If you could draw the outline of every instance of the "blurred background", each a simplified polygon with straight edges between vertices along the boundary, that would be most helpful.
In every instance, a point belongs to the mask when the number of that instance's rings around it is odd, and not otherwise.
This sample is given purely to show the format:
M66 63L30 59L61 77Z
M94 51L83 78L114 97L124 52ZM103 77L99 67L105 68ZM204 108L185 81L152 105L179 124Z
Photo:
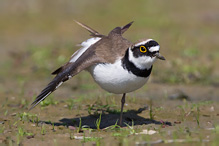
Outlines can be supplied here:
M42 143L42 145L57 145L73 143L79 145L86 140L85 133L88 141L94 141L108 143L131 145L140 145L136 141L147 141L154 140L164 142L170 138L175 139L179 138L180 143L183 138L189 142L200 141L198 145L204 144L209 140L214 139L212 145L218 145L219 115L219 28L219 1L213 0L183 0L179 1L173 0L113 0L109 1L97 0L21 0L0 0L0 97L1 101L0 108L0 142L7 145L18 144L30 145ZM124 25L134 20L134 22L130 29L123 36L133 42L143 38L151 38L157 41L161 47L160 51L167 61L157 61L153 67L152 75L148 83L138 91L127 94L124 115L125 123L136 124L135 128L128 126L119 130L103 131L96 130L99 114L103 113L101 125L109 128L118 122L116 117L120 111L120 105L121 95L109 94L96 85L88 72L82 72L64 84L55 92L30 112L27 111L31 103L46 85L54 78L50 73L67 62L72 54L79 48L78 44L90 38L89 33L74 22L74 20L84 23L101 33L107 35L113 28ZM144 129L155 130L159 133L151 136L145 135L135 135L135 129L139 132ZM75 140L71 132L85 136L79 140ZM81 129L82 125L87 125L94 129L85 130ZM168 127L163 121L174 124Z
M135 21L131 27L123 36L133 42L143 38L151 38L157 40L161 46L160 52L164 55L167 60L163 62L159 61L155 64L152 77L150 83L165 86L202 86L204 91L206 87L211 87L213 92L218 89L219 83L219 53L218 49L219 45L219 20L218 1L207 2L203 0L185 1L181 1L167 0L163 1L157 0L140 0L136 1L126 0L119 1L115 0L108 1L96 0L84 0L80 1L64 0L59 0L55 1L51 0L27 0L19 1L9 0L5 1L1 0L0 6L0 91L1 97L15 96L16 97L25 98L30 102L52 78L49 74L60 66L64 64L79 47L76 45L89 38L89 33L74 22L74 20L84 23L103 34L108 34L110 30L118 26L122 26L132 21ZM75 90L75 94L83 92L97 91L102 93L106 93L98 87L88 73L83 72L74 79L65 84L55 95L59 95L66 94L67 98L72 97L72 90Z

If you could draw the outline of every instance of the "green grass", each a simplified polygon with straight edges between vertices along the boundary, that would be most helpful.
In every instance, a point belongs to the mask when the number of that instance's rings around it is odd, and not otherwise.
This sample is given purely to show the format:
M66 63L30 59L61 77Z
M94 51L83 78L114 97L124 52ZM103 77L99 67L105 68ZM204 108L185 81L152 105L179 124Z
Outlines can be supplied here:
M168 127L168 126L150 124L148 125L139 125L135 126L133 120L130 125L126 123L126 127L121 127L117 125L117 122L113 125L107 127L103 129L100 128L100 124L102 123L102 115L100 114L95 123L96 127L94 130L82 124L82 120L80 118L79 126L74 129L76 130L69 130L67 126L57 127L54 122L45 122L49 124L47 124L40 122L40 126L28 128L30 125L38 123L39 119L37 115L24 112L17 114L17 121L12 125L17 127L16 140L15 140L17 144L21 144L26 141L26 136L33 136L38 134L42 135L42 139L44 135L50 136L58 133L60 134L64 132L69 134L69 139L75 142L88 143L93 142L97 144L102 144L106 141L116 139L118 139L114 141L124 144L133 144L133 141L141 143L153 143L158 141L165 143L192 143L196 142L201 143L205 143L206 139L204 135L207 134L211 136L214 135L218 135L218 125L214 125L214 130L210 131L205 130L204 125L208 121L203 121L203 109L208 108L214 105L214 103L210 101L206 101L194 103L192 103L185 101L181 106L173 107L173 111L171 114L179 116L183 118L181 124ZM168 107L163 108L159 107L153 107L153 112L157 113L152 119L157 120L159 116L163 114ZM145 129L149 131L154 129L157 133L152 135L142 134L137 134L141 132ZM2 133L9 128L4 126L0 129L1 133ZM212 139L212 144L217 144L217 140ZM59 144L60 138L56 137L56 142ZM197 124L194 126L188 124L192 122ZM146 113L150 113L150 111L145 111L144 116ZM84 106L85 114L87 109ZM6 141L10 142L10 138ZM111 107L113 110L116 107ZM78 102L74 104L77 106ZM69 111L67 108L65 111ZM79 133L82 136L78 136ZM136 102L138 103L138 98ZM39 110L43 111L42 109Z
M34 123L37 123L37 125L39 121L39 117L35 114L33 114L24 112L22 113L18 113L17 115L19 118L19 120L25 122L26 121L30 121Z
M157 142L178 145L184 144L189 145L219 145L218 107L217 88L219 82L218 71L218 21L217 17L218 5L217 1L210 3L195 1L151 1L145 0L133 1L125 0L119 1L115 0L104 2L99 0L79 2L68 1L48 1L38 1L34 3L27 1L23 4L15 4L10 1L0 1L1 9L0 18L0 65L1 69L0 76L0 96L1 100L0 111L0 145L36 145L40 144L59 145L81 145L81 143L88 145L94 144L99 145L106 145L113 142L114 145L149 145ZM124 127L118 127L117 122L103 129L99 128L104 124L103 114L119 114L121 97L101 90L94 82L88 73L80 73L45 100L36 108L31 111L27 112L29 106L32 101L54 76L50 76L50 73L68 61L73 52L77 50L76 44L90 38L88 33L72 21L75 19L86 24L101 33L106 34L115 27L124 25L134 20L133 26L123 36L133 42L142 38L152 38L159 42L161 47L160 51L167 61L157 61L153 67L152 76L146 88L136 91L134 97L128 95L124 112L138 109L145 105L149 105L149 110L143 111L137 115L150 120L171 122L174 126L151 124L135 125L135 122ZM185 91L193 99L190 101L172 101L167 98L171 91L177 89ZM94 116L96 127L93 129L83 123L87 116ZM145 129L158 131L153 135L135 135ZM65 122L59 121L66 118L72 120L72 126L75 126L75 130L70 130ZM190 86L198 90L191 91ZM75 118L81 118L78 124ZM34 138L26 138L30 135L34 135ZM137 118L131 114L129 118ZM44 123L50 119L49 125ZM75 139L76 136L83 139ZM202 101L208 99L213 101Z
M17 138L17 143L18 145L21 144L22 139L23 141L24 136L34 136L34 134L32 133L26 132L23 127L18 127Z
M98 119L97 119L95 124L98 131L100 131L101 118L101 113Z
M53 96L52 98L51 96L47 98L41 102L40 103L40 104L42 108L50 105L57 105L58 103L58 101L54 101Z
M47 134L46 133L45 125L43 123L41 129L41 134L43 135Z

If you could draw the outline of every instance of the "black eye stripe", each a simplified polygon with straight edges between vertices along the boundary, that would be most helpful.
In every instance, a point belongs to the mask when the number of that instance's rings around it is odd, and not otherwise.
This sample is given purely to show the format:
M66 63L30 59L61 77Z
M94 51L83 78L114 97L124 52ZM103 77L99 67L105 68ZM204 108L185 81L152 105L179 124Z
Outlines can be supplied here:
M154 51L152 52L149 53L155 54L159 52L160 51Z
M153 49L152 48L150 52L150 48L158 46L159 48L159 45L156 41L152 40L149 41L144 44L139 44L136 46L134 45L131 49L133 53L133 56L136 57L144 56L148 56L152 57L155 56L156 53L160 51L159 50L157 51ZM144 46L145 48L141 47ZM146 50L144 49L146 48Z

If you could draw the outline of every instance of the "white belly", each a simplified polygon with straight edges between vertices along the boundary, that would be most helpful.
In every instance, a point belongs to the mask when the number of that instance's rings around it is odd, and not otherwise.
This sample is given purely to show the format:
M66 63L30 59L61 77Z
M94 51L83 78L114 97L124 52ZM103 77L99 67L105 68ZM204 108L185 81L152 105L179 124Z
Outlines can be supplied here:
M94 65L87 70L91 73L91 74L96 82L104 89L109 92L117 94L121 94L131 92L136 90L140 88L147 82L148 78L140 77L138 77L124 69L121 64L121 60L120 60L118 61L117 61L113 64L100 64Z

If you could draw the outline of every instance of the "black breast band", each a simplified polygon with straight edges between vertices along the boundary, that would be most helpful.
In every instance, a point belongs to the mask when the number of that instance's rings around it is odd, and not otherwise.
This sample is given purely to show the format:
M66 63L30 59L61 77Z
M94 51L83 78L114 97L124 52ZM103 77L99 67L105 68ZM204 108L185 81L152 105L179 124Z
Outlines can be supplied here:
M129 54L129 48L126 52L126 53L123 59L122 60L122 65L124 69L128 70L128 71L133 73L135 75L141 77L145 77L145 78L149 77L150 73L151 75L152 65L150 69L143 69L143 70L138 68L131 62L130 62L128 58Z

